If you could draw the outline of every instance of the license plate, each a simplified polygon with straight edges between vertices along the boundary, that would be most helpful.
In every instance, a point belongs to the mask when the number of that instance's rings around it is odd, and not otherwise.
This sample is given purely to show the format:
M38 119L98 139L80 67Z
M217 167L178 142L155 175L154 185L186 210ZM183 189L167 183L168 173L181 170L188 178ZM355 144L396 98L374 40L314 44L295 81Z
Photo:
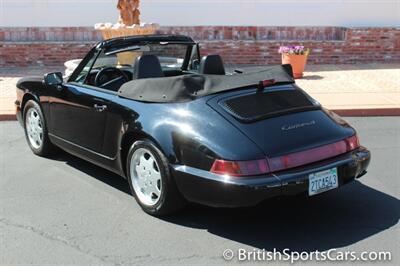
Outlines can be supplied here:
M309 196L311 196L330 190L338 187L338 181L337 168L334 168L315 173L310 174L309 177Z

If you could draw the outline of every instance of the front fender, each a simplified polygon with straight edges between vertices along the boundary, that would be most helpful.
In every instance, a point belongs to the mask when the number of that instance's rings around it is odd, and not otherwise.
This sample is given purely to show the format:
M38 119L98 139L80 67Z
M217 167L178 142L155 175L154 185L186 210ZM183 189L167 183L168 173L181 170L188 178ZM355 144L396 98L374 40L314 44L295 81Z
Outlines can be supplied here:
M24 77L18 80L16 85L17 89L16 90L17 98L16 102L17 112L17 118L19 115L21 120L22 118L23 110L25 105L27 101L32 99L39 103L41 107L44 114L46 121L49 116L49 107L48 105L49 93L48 89L43 82L43 77L37 76L31 76L29 77Z
M23 97L27 94L31 95L35 100L40 101L37 91L43 88L43 77L33 76L31 77L24 77L18 80L16 85L17 89L17 101L21 104L23 104Z

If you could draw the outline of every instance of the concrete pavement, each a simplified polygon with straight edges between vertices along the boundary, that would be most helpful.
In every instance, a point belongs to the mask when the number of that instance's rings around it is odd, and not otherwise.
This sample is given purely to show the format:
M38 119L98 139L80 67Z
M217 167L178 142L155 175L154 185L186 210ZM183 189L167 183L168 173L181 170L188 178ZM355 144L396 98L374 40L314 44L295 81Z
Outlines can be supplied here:
M348 116L395 115L400 115L400 64L367 64L363 65L311 65L307 66L304 78L296 81L296 83L324 106L342 115Z
M376 118L346 118L356 128L362 144L372 151L372 160L368 174L350 185L309 199L295 198L268 201L258 207L241 209L217 209L198 206L191 206L183 212L173 217L158 219L145 214L128 193L128 186L125 180L103 169L64 153L49 159L34 156L29 149L18 122L0 122L0 133L2 140L0 144L0 265L23 264L137 265L280 265L284 262L238 263L235 257L230 263L222 260L222 252L227 248L237 251L240 247L250 251L256 248L269 250L289 248L293 251L322 251L334 248L340 251L392 251L392 261L377 263L381 265L399 265L400 259L398 252L400 231L398 223L400 215L400 164L400 117L382 117ZM343 262L343 265L365 265L365 263ZM306 265L316 265L315 261Z
M304 78L296 81L298 85L329 109L333 110L342 115L352 116L396 115L400 115L400 64L366 64L364 65L311 65L307 66ZM0 120L15 120L15 111L14 102L16 97L15 92L15 84L21 76L42 75L47 72L58 71L64 71L63 67L49 67L43 68L32 67L28 68L6 68L0 69Z

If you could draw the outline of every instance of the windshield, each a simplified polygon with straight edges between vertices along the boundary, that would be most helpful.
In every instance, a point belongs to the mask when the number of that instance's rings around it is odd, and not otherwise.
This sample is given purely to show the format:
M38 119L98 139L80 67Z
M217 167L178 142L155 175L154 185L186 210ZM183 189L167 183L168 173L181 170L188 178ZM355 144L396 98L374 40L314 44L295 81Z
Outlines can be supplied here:
M160 61L161 65L163 69L182 69L185 58L187 54L189 48L191 49L193 45L183 44L168 44L150 43L152 44L140 45L136 45L119 49L115 49L111 51L102 52L94 64L93 68L101 68L107 66L134 66L135 59L140 56L149 54L157 56Z
M192 67L197 65L192 63L195 61L199 61L198 51L196 45L191 43L148 43L144 44L139 44L102 50L98 53L93 54L92 58L90 58L75 79L75 81L82 83L93 83L94 76L99 70L110 67L121 69L130 77L133 72L136 58L143 55L153 55L157 56L160 62L162 69L166 74L169 71L179 71L196 70Z

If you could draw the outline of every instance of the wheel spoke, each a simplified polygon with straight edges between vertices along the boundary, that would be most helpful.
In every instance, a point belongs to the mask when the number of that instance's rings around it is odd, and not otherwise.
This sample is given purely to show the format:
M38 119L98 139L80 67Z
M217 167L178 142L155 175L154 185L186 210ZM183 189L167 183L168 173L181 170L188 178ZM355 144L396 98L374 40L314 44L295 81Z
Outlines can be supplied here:
M140 188L145 190L146 186L145 188L145 183L143 179L139 178L137 181Z
M41 142L40 134L38 133L36 133L36 135L37 143L40 144Z
M154 160L153 157L149 157L149 158L146 162L149 168L149 169L153 169Z
M41 124L40 117L38 116L36 117L35 118L35 125L39 127L41 126Z
M146 171L150 171L153 167L154 159L150 156L147 160L144 155L142 156L143 160L141 163L141 165L143 165L145 167Z
M136 165L135 168L136 173L140 179L141 176L142 175L140 175L142 171L142 169L140 165Z
M140 155L140 160L139 164L142 168L147 166L147 162L143 154L141 157Z
M151 172L149 179L154 183L155 183L161 179L161 177L160 173L155 171L156 170L152 169Z
M158 188L156 183L151 183L153 184L149 187L150 195L151 197L151 194L155 194L158 198L160 196L161 192Z

